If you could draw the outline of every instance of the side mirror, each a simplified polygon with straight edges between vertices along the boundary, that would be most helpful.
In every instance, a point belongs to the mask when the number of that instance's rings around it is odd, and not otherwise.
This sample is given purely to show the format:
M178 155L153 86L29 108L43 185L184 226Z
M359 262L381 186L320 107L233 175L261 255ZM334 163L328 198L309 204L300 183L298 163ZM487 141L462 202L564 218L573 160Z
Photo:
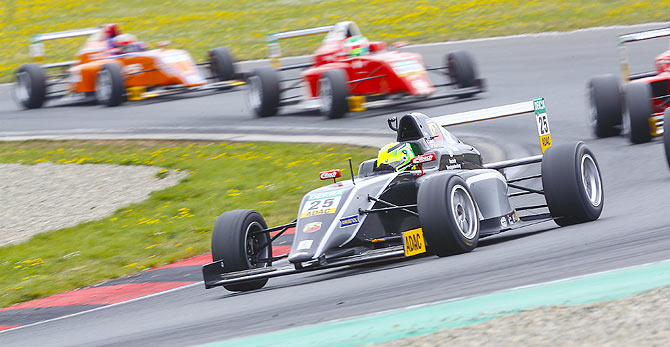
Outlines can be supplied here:
M392 117L392 118L387 119L388 125L390 129L397 132L398 130L398 121L396 117Z
M404 47L408 45L409 44L408 41L398 41L400 42L396 42L392 43L391 47L394 49L399 49Z
M160 48L165 47L173 43L172 42L171 40L164 40L166 41L161 41L156 43L155 45Z

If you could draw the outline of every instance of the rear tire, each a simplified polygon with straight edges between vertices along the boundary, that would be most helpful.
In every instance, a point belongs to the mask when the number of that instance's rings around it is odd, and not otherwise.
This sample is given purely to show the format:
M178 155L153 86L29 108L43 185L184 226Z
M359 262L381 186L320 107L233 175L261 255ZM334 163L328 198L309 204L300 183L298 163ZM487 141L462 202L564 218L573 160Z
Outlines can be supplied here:
M14 96L17 102L22 105L25 109L31 109L40 108L44 104L46 97L46 76L44 71L39 64L32 63L22 64L16 75L16 81L13 87Z
M599 138L614 136L621 134L621 129L623 109L621 87L618 78L610 74L595 77L588 83L589 99L589 123L595 135Z
M564 226L591 221L598 219L602 211L604 200L604 192L599 167L594 155L587 145L581 142L555 145L545 151L541 166L543 188L546 201L551 215L559 226Z
M458 88L465 88L472 87L476 85L477 76L476 65L471 55L466 51L457 51L448 54L446 58L447 69L452 83L455 83ZM465 98L474 95L475 93L462 95L458 98Z
M261 263L254 261L253 253L260 250L256 248L268 243L270 238L267 232L256 235L250 235L255 231L267 229L267 225L262 216L255 210L237 210L225 212L218 217L212 233L212 256L214 261L223 260L224 273L246 270L271 266L271 262ZM224 285L224 288L230 291L247 291L259 289L266 285L268 278L239 283ZM272 257L272 247L269 245L260 252L259 257L268 259Z
M96 80L96 87L95 94L98 104L104 105L110 107L119 106L124 100L125 83L120 65L115 63L108 63L103 65L103 66L98 72Z
M461 177L453 175L435 175L425 180L419 187L417 195L417 205L420 223L429 250L439 256L444 256L473 251L477 245L479 237L480 226L477 206L466 183Z
M216 80L221 81L227 81L232 80L236 78L236 73L234 64L234 60L228 48L226 47L218 47L213 49L209 53L210 69L212 76L216 78Z
M275 116L278 112L280 100L279 77L277 71L270 67L261 67L253 70L252 74L248 79L247 100L249 106L258 117L266 117Z
M321 102L321 114L330 119L338 119L343 117L348 111L348 105L347 96L348 96L346 72L341 69L332 69L324 72L321 77L319 85L319 98Z
M649 142L652 138L650 132L649 119L652 114L651 87L645 83L629 83L625 89L625 100L627 112L624 115L624 131L631 142L636 144Z

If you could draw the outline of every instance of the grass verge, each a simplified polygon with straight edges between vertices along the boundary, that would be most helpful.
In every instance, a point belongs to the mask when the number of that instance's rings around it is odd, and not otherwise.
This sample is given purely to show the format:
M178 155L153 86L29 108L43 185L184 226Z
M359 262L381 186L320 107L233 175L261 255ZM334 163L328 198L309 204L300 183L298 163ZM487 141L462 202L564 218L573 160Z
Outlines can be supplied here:
M173 47L188 49L197 59L203 59L209 49L223 45L233 47L233 53L241 59L266 57L266 34L274 32L318 26L345 20L355 20L369 39L395 41L406 40L412 43L439 41L546 31L558 31L604 25L627 24L666 20L670 1L643 1L621 0L595 1L564 0L560 1L546 0L527 1L515 0L473 0L411 1L389 0L360 1L352 0L325 0L319 1L273 0L219 1L191 0L176 1L96 0L80 0L24 1L8 0L0 3L0 81L9 81L21 63L29 62L28 47L31 36L40 33L91 27L110 22L119 22L126 32L134 33L141 40L149 42L173 40ZM49 42L46 50L48 62L70 60L85 39L79 38ZM283 46L285 55L312 53L321 35Z
M16 163L31 164L41 162L64 163L106 163L126 165L151 165L187 171L191 174L178 185L152 193L148 200L122 208L106 219L80 224L73 227L39 234L24 243L0 248L0 307L41 297L119 277L209 251L211 229L217 216L223 211L244 208L256 209L264 215L269 224L285 223L293 219L303 194L323 184L318 178L318 172L324 169L342 168L345 178L349 172L347 160L350 156L355 164L376 155L376 149L350 146L318 144L233 143L215 142L126 141L30 141L18 143L0 143L0 163Z

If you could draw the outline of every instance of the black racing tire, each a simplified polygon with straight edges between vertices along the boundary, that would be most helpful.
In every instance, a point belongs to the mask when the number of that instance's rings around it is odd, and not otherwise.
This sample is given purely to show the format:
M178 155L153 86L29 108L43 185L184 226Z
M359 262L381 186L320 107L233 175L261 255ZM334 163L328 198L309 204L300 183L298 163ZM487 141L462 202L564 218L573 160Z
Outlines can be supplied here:
M13 89L14 97L19 104L26 109L31 109L40 108L44 103L46 99L46 74L39 64L32 63L28 63L20 66L19 70L17 71L15 85L14 83Z
M105 63L97 73L95 91L95 97L98 104L112 107L120 105L125 100L125 83L120 64L114 63Z
M664 129L663 135L664 151L665 149L666 160L669 166L670 166L670 133L664 131L666 130ZM666 119L670 119L670 108L666 108L664 112L664 123Z
M235 79L237 75L236 72L234 63L235 63L234 59L231 54L229 49L226 47L218 47L209 51L210 72L214 78L219 81L227 81Z
M469 52L465 51L457 51L448 54L446 57L446 63L451 82L455 84L459 88L466 88L475 86L477 79L477 71L475 62ZM458 98L467 98L477 93L471 93L473 94L461 95Z
M652 138L650 131L649 119L652 115L651 87L646 83L629 83L625 88L625 95L626 113L624 116L624 126L625 132L631 142L635 144L650 142Z
M261 215L257 211L247 209L224 212L218 217L213 230L211 248L214 262L222 259L225 273L246 270L263 267L271 266L271 262L257 263L250 259L251 255L248 253L258 251L254 247L260 247L267 244L259 256L269 259L272 257L272 248L269 244L270 237L268 233L264 233L253 236L248 235L255 231L267 229L267 224ZM268 278L239 283L224 285L224 288L230 291L247 291L259 289L266 285Z
M598 219L602 211L604 203L604 191L599 167L594 154L587 145L581 142L554 145L546 150L542 159L541 170L544 195L551 215L558 226L565 226L592 221Z
M319 98L321 102L321 114L329 119L338 119L343 117L348 111L348 88L346 83L347 79L346 71L339 69L332 69L324 72L319 81Z
M479 238L480 226L477 205L465 181L460 176L445 174L437 174L428 178L420 184L417 195L417 207L419 215L419 219L427 245L427 249L438 256L444 256L472 251L476 248ZM466 223L464 229L459 221Z
M278 113L280 100L280 82L278 72L271 67L261 67L253 70L252 73L248 79L247 100L249 106L257 117L269 117L274 116Z
M617 76L610 74L593 77L588 83L589 101L589 123L596 137L601 138L615 136L621 134L621 129L623 109L623 101L620 82Z

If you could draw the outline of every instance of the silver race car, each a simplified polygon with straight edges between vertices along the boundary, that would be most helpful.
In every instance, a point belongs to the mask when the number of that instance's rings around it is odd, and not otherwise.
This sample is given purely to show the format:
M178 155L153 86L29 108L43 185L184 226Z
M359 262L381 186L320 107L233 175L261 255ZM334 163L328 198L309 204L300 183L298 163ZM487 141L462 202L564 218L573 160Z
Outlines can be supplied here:
M480 238L541 221L553 220L561 226L592 221L599 218L604 202L602 182L596 157L583 142L552 145L543 98L532 101L452 115L430 118L420 113L409 113L398 119L388 119L389 128L397 133L397 141L381 149L378 158L361 162L356 178L335 182L342 175L338 169L319 173L322 180L333 179L334 183L311 191L304 196L295 220L284 225L269 228L262 216L254 210L238 210L225 212L218 217L212 235L213 262L202 267L206 288L221 286L232 291L246 291L262 288L271 277L386 259L410 257L425 253L443 256L475 250ZM476 149L462 142L443 127L447 126L534 112L544 154L483 165L480 154ZM296 230L290 253L273 257L272 242L290 229ZM504 169L540 163L540 173L507 180ZM527 198L534 195L542 202L519 206L515 201L531 201Z

